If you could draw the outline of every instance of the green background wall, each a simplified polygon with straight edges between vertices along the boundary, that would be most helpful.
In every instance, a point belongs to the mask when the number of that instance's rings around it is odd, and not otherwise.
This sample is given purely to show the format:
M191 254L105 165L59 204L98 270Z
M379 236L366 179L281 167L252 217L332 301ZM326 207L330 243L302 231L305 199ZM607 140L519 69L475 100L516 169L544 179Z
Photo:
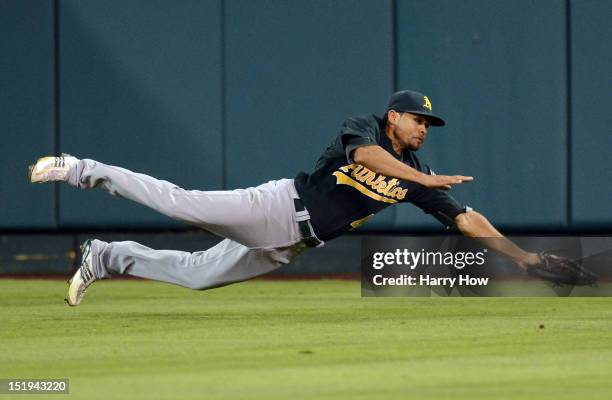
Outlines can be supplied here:
M398 6L398 56L399 87L416 87L431 93L433 108L447 117L448 127L430 130L428 145L423 150L423 155L438 173L460 173L475 176L475 183L456 188L454 195L498 224L510 227L560 227L566 223L567 127L566 101L567 97L565 13L564 3L557 0L478 1L470 0L442 0L437 2L419 1L399 1ZM398 211L397 225L407 229L417 221L432 225L417 209L404 207Z
M187 188L218 189L249 186L311 169L319 154L335 136L346 116L383 111L388 96L394 89L413 88L429 94L436 112L446 117L449 126L432 130L421 155L437 172L474 174L476 182L452 190L455 197L487 215L502 229L539 230L607 229L611 222L612 164L610 157L611 94L612 31L606 17L612 13L612 1L521 0L510 2L475 0L411 1L407 0L275 1L208 0L204 1L86 0L31 1L0 0L0 91L2 148L0 230L33 229L167 228L180 226L144 207L97 193L50 185L28 186L25 177L27 164L43 153L66 152L148 173ZM439 224L409 205L387 210L364 228L381 230L440 229Z
M596 227L609 230L612 223L612 156L612 137L610 130L612 123L612 56L612 26L609 19L612 14L612 2L601 0L597 1L576 1L571 3L571 66L571 145L570 149L571 163L571 216L573 225L583 227Z
M56 226L54 189L51 185L35 187L28 183L26 176L28 163L35 155L54 152L54 94L55 90L53 62L54 53L53 6L51 1L28 2L0 0L0 99L0 229L52 228Z

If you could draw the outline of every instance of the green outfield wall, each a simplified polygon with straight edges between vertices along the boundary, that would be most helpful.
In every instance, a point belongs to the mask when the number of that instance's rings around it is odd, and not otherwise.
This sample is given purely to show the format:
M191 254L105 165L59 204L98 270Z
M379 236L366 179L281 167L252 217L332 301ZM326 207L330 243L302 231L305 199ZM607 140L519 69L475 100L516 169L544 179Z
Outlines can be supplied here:
M167 229L182 226L144 207L94 191L84 192L57 185L29 185L26 180L27 165L39 155L63 152L116 164L168 180L186 188L217 190L248 186L310 170L348 115L383 112L388 95L396 89L412 88L429 94L436 112L446 117L449 126L432 130L421 156L439 173L462 173L476 176L475 182L452 190L456 198L488 216L493 223L505 230L532 231L608 230L612 220L612 172L610 127L612 47L611 2L606 0L430 1L418 0L266 1L212 0L196 1L0 0L0 130L2 137L0 179L0 231L33 230ZM362 230L439 230L443 227L417 209L408 205L388 209Z

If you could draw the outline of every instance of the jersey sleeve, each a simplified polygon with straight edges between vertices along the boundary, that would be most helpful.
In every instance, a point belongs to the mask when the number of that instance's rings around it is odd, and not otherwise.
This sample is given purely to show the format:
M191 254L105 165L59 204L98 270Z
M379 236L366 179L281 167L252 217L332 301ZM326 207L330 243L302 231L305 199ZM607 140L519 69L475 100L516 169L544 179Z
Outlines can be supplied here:
M426 213L431 215L447 227L454 227L454 218L460 214L471 210L470 207L462 205L447 192L440 189L433 189L422 187L418 193L412 198L408 200L421 209ZM436 175L428 166L424 166L430 175Z
M353 117L347 119L344 123L339 136L341 145L344 149L347 161L350 163L354 162L351 156L351 152L357 148L362 146L376 144L377 142L377 123L371 118L357 117Z

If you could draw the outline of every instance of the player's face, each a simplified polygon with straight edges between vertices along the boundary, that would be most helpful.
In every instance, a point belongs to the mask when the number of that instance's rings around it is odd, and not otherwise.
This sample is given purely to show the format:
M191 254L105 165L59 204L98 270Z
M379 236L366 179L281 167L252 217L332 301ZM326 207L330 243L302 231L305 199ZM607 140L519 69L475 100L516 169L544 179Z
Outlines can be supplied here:
M402 113L399 120L397 120L395 132L396 136L404 147L414 151L418 150L424 143L429 126L429 122L426 117L421 116L409 113Z

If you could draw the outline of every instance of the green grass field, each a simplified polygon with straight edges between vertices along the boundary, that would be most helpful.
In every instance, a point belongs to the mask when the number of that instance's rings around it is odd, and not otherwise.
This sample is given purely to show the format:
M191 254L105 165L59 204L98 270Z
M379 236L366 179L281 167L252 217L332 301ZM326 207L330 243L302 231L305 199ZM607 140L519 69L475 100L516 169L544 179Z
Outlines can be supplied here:
M404 398L503 399L507 398L552 399L612 399L612 298L361 298L358 281L253 281L201 293L165 284L132 280L96 282L79 308L69 308L62 303L66 285L60 281L0 280L1 326L0 378L70 378L70 395L20 396L16 398L131 399L191 398L232 399L393 399Z

